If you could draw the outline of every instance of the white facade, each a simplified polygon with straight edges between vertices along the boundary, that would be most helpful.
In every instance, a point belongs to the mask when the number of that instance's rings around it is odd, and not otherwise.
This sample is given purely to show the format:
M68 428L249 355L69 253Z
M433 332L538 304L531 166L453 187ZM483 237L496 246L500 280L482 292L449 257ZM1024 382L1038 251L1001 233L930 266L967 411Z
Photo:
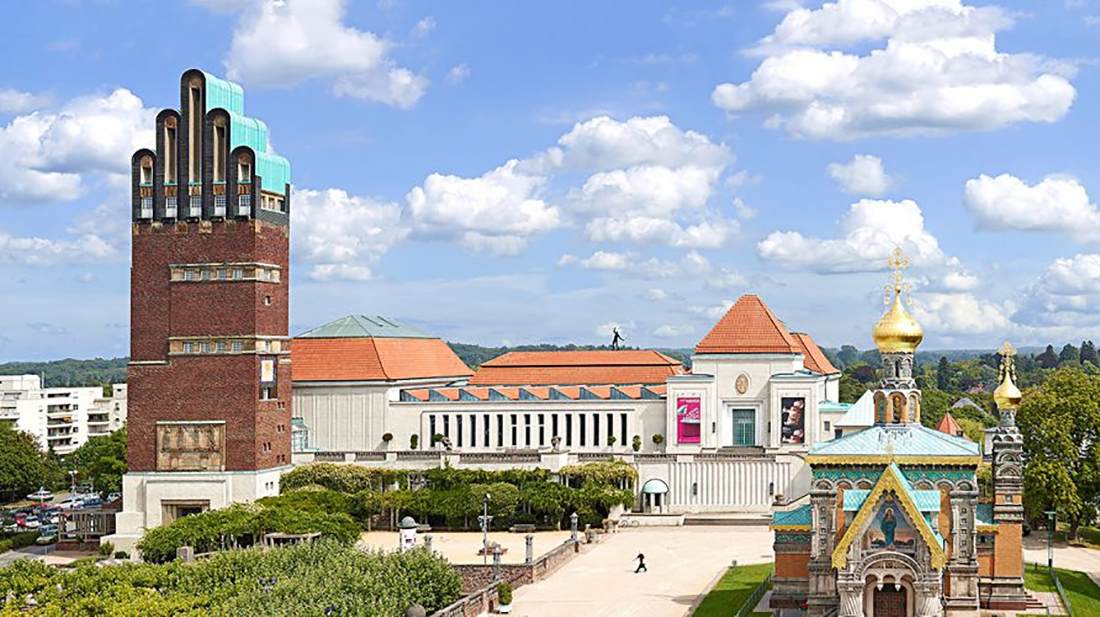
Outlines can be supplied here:
M15 428L33 436L43 450L50 449L59 454L69 454L93 436L105 435L122 427L126 418L126 384L112 385L112 395L106 398L101 387L42 388L40 376L34 375L13 376L0 376L0 420L14 422Z
M613 455L638 467L639 488L652 478L666 483L669 493L659 498L661 512L767 512L778 495L801 495L809 490L809 472L802 459L812 444L835 438L834 426L847 408L836 403L839 395L839 374L824 375L806 370L802 354L712 354L693 357L693 374L671 376L662 386L650 386L662 396L627 398L596 398L589 396L526 398L484 397L485 387L468 389L441 381L436 384L398 382L347 384L294 383L293 410L309 430L309 451L296 454L295 463L316 460L340 461L394 468L421 468L442 465L496 469L519 467L555 467ZM697 434L684 435L677 409L686 405L698 407ZM419 400L402 395L402 390L437 387L448 395ZM797 431L785 429L784 403L803 409ZM450 450L432 442L433 435L446 436ZM636 436L641 441L639 451L632 448Z

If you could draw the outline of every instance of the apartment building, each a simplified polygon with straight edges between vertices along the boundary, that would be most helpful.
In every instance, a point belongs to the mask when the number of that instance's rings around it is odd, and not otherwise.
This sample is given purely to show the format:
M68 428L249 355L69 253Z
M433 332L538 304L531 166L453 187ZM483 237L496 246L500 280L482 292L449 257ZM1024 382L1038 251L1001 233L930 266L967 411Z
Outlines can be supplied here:
M13 424L16 429L32 435L43 450L50 449L59 454L68 454L87 441L90 437L106 435L125 425L127 410L126 395L126 384L112 384L110 395L106 395L101 387L80 387L44 388L38 375L18 375L13 376L0 376L0 420Z

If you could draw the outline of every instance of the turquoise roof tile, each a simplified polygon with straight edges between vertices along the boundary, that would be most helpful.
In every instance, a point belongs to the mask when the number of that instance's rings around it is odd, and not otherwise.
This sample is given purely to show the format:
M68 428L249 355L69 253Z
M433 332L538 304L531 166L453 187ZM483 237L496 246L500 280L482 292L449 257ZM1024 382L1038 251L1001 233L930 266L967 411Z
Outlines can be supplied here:
M296 338L437 338L416 328L389 318L379 316L349 315L307 331Z
M991 504L978 504L975 513L977 524L984 525L990 525L994 524L993 505Z
M810 456L881 455L891 453L897 456L916 456L971 457L980 455L978 444L925 427L919 424L894 424L892 425L876 425L856 433L816 444L810 450Z
M241 85L217 77L204 71L206 83L206 112L216 108L226 109L230 116L230 150L243 145L250 147L256 153L255 174L261 178L265 190L281 193L285 190L285 185L290 183L290 164L287 159L279 155L272 150L268 126L261 120L246 116L244 112L244 93Z
M772 522L772 526L789 526L804 525L808 526L812 524L811 504L806 504L793 510L787 511L778 511L773 513Z

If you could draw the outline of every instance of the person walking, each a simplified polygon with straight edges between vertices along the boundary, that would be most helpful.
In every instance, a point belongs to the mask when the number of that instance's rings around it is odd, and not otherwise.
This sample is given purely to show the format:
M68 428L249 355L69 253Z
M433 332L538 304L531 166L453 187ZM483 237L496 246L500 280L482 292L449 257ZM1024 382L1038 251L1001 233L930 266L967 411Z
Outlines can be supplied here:
M636 559L638 561L638 565L634 572L636 574L642 571L649 572L645 563L645 557L643 553L639 553Z

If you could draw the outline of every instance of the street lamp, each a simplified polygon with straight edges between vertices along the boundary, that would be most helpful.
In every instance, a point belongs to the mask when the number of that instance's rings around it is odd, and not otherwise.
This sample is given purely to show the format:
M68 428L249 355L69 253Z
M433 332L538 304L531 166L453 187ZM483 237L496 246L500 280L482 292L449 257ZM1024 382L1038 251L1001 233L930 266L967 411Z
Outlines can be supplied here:
M485 493L483 500L483 515L478 517L483 533L483 565L487 565L489 549L488 538L487 534L492 517L488 516L488 507L491 497L490 493Z
M75 478L77 474L77 470L71 470L67 473L70 477L70 496L75 493L76 488L75 485Z
M1048 518L1048 569L1053 570L1053 538L1056 528L1057 515L1056 510L1045 511Z
M570 515L571 535L571 541L575 543L577 542L578 519L578 515L575 511Z

